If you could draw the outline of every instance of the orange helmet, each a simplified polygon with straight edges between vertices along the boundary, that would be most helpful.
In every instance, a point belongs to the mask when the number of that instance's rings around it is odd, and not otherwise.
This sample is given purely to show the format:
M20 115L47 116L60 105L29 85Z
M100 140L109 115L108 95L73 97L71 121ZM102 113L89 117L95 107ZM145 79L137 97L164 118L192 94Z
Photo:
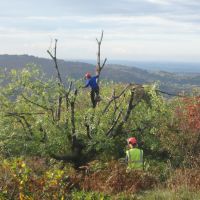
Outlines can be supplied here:
M85 75L85 78L89 79L90 77L91 79L91 75L88 71Z
M132 144L133 145L137 144L137 139L134 137L132 137L128 139L127 142Z

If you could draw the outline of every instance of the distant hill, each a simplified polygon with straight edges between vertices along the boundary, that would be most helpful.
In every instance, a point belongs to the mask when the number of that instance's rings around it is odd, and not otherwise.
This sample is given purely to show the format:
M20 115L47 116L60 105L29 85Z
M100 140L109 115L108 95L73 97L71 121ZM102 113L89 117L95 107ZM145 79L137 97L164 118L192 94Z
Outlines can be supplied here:
M105 69L102 72L102 78L115 81L118 82L130 82L143 83L147 81L153 81L159 78L159 76L157 75L150 74L148 71L144 70L134 67L130 67L119 65L106 65ZM57 72L55 70L53 61L51 59L41 58L33 56L25 55L0 55L0 67L8 68L6 69L9 70L13 68L18 69L25 67L28 64L33 64L31 63L38 65L48 76L52 76L53 74ZM89 71L92 73L95 73L95 65L87 63L79 62L66 61L58 59L58 63L61 74L64 79L67 76L69 76L76 79L79 79L84 76L85 73Z
M111 80L118 82L128 83L133 82L138 84L152 82L156 81L160 81L161 85L161 88L163 88L169 92L178 92L184 89L189 89L193 86L200 86L200 76L179 76L173 73L165 72L157 72L155 73L135 67L131 67L120 65L113 64L111 65L106 65L102 73L102 79ZM0 68L5 68L8 70L15 68L15 69L19 69L24 67L28 64L35 64L39 66L44 72L48 77L53 76L56 74L53 61L51 59L41 58L33 56L25 55L0 55ZM75 62L58 59L58 63L62 78L66 78L68 76L73 78L78 79L82 78L86 72L91 71L89 72L95 73L95 65L87 63L81 62Z

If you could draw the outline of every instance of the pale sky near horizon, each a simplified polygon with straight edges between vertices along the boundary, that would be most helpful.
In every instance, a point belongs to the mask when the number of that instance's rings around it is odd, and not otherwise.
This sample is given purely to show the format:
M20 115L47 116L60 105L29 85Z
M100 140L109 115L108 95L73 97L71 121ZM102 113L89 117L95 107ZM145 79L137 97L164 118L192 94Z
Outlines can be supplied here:
M27 54L42 57L49 57L46 51L49 47L52 39L58 38L58 50L57 54L58 58L67 59L96 59L97 46L96 37L99 38L102 30L104 30L104 37L102 45L102 58L126 60L146 60L200 62L200 0L98 0L8 0L0 0L1 11L0 16L0 54Z

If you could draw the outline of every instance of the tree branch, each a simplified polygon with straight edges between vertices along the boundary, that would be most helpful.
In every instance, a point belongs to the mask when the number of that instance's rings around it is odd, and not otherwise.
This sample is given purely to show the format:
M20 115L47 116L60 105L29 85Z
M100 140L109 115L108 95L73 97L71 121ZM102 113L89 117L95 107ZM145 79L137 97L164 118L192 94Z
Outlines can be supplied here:
M118 125L117 129L119 129L119 131L128 120L130 116L131 112L142 99L141 97L139 100L137 100L135 104L133 104L135 89L137 88L133 88L131 92L131 94L128 105L125 116L124 115L123 119Z
M58 66L57 59L57 41L59 40L55 39L54 56L53 54L52 56L52 54L48 49L47 52L53 60L54 62L57 73L58 81L59 79L60 84L64 84L63 83L60 73Z
M29 116L34 115L41 115L46 114L44 112L30 113L20 112L22 113L12 112L7 112L6 115L31 115Z
M96 72L97 70L97 76L98 74L100 78L100 76L101 72L104 67L107 60L107 59L106 57L103 63L103 65L101 65L101 45L103 38L103 29L102 31L100 40L96 39L98 45L97 60L97 67ZM97 80L97 83L99 83L99 77Z
M105 114L107 111L112 102L121 97L130 86L132 84L130 84L126 86L121 92L118 96L115 96L115 93L113 93L111 98L107 105L105 107L102 113L103 114Z
M84 123L84 124L86 128L86 132L89 139L92 139L90 132L90 127L88 123Z
M57 77L59 81L58 84L59 88L62 84L63 86L63 83L60 73L58 66L57 59L57 41L59 40L55 39L54 55L52 55L52 54L48 49L47 52L53 60L54 62L57 73ZM62 99L62 95L60 94L58 98L58 109L57 107L56 117L58 121L60 120L61 112Z
M10 113L6 115L6 116L10 117L8 116L15 117L19 120L17 121L22 124L22 126L26 133L28 132L26 130L24 124L25 123L26 126L31 137L33 136L33 132L32 131L31 126L23 115L20 115L16 113ZM24 123L23 122L24 120Z
M114 121L112 125L108 131L107 131L106 135L110 137L112 134L113 129L114 129L117 124L120 117L122 113L122 110L121 110L118 115L116 119Z
M75 119L75 103L77 95L77 88L74 92L74 96L73 100L70 101L71 113L71 124L72 128L71 129L72 143L72 147L73 149L76 142L76 134Z
M32 103L32 104L37 106L47 111L51 111L53 121L55 121L54 116L54 112L52 108L49 108L45 106L39 104L32 101L27 98L22 94L21 95L24 99L30 103Z

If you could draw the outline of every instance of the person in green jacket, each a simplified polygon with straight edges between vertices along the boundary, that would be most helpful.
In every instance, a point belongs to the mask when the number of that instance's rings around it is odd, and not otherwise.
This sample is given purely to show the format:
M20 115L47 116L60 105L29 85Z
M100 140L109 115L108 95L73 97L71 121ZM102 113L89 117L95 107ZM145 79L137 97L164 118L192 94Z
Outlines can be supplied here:
M127 140L128 146L128 150L126 152L127 169L127 171L134 170L143 170L143 164L144 166L143 157L143 150L139 149L137 143L137 139L134 137L132 137Z

